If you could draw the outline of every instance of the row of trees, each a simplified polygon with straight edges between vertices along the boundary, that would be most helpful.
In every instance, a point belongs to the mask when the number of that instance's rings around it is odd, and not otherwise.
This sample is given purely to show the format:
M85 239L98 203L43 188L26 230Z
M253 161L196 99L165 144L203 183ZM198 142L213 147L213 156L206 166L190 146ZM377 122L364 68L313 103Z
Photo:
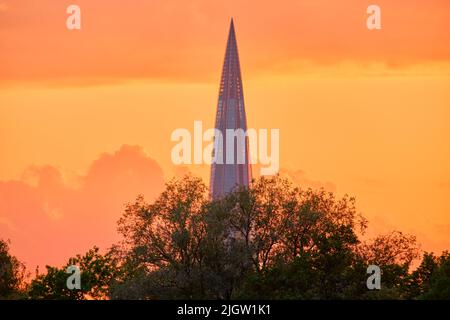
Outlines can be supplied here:
M167 184L166 190L151 205L141 196L128 205L118 224L118 230L123 237L122 241L103 254L96 248L69 260L66 266L58 268L48 266L45 274L37 275L29 284L24 285L24 265L9 254L7 243L0 242L0 265L3 270L0 275L0 298L60 299L333 299L450 299L450 253L444 252L440 257L425 252L419 267L411 272L411 263L420 255L415 237L398 232L382 235L371 241L361 241L368 222L356 212L354 199L347 196L337 200L333 194L323 190L299 189L280 177L262 178L254 182L251 188L241 188L219 201L212 201L208 198L207 189L200 179L187 176L180 180L174 180ZM81 270L81 290L69 290L66 285L67 276L66 269L68 265L78 265ZM381 268L381 290L367 290L367 266L373 264Z

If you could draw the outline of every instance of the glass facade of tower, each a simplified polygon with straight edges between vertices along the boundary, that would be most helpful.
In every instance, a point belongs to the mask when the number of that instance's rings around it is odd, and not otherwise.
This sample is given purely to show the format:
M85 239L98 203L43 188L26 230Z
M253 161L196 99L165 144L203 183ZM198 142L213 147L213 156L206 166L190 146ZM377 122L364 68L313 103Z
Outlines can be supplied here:
M239 131L246 133L247 127L240 66L235 32L233 20L231 22L224 62L222 72L216 116L215 128L219 130L222 135L221 139L216 136L215 145L213 155L214 162L211 167L211 171L210 192L213 199L217 199L231 191L237 186L248 186L251 180L251 169L247 136L243 139L239 139ZM236 134L227 134L231 132Z

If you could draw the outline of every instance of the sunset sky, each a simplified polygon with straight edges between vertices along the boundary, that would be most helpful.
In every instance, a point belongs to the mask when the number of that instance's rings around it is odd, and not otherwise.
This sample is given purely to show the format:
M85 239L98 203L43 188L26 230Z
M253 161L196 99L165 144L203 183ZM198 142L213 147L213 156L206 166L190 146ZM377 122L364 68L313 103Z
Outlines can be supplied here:
M369 220L369 236L395 229L415 234L424 250L439 252L450 247L450 0L386 0L365 1L285 0L281 1L249 0L208 1L142 0L127 1L109 0L0 0L0 238L11 240L12 251L33 272L36 265L62 265L70 257L97 245L105 249L117 240L116 224L127 202L142 194L150 201L163 190L164 182L189 170L209 182L209 166L176 167L171 160L171 132L178 128L193 129L193 120L203 120L205 129L213 126L221 71L230 19L234 17L241 64L248 125L253 128L280 128L280 172L304 187L323 187L341 196L346 193L356 197L358 210ZM371 3L381 6L381 30L368 30L366 9ZM81 7L81 30L68 30L66 9L71 3Z

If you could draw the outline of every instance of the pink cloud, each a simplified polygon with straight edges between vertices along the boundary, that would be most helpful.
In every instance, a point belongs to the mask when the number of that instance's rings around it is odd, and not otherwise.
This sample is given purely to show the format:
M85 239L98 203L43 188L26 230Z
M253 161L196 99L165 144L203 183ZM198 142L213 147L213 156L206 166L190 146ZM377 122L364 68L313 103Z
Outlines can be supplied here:
M92 163L86 175L79 177L80 183L75 187L65 183L62 172L53 166L31 167L26 170L22 179L17 181L0 181L0 238L11 239L13 252L26 263L29 270L33 271L36 265L40 265L41 269L47 264L54 265L61 265L71 256L85 251L94 245L106 248L117 240L116 223L123 211L125 202L132 201L139 194L143 194L147 200L152 200L162 191L164 184L163 172L157 162L146 155L141 147L124 145L113 154L103 154Z

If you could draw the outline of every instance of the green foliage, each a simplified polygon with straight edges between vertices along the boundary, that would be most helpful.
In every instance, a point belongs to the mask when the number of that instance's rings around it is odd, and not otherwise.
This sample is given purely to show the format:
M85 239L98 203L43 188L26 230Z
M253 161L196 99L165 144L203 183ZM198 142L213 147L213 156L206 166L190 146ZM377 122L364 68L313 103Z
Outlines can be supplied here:
M406 277L404 287L405 294L405 298L410 299L421 297L424 294L429 291L431 279L432 275L436 272L438 268L438 264L437 259L434 254L425 252L423 255L422 261L418 268Z
M425 282L425 288L422 290L423 294L419 297L422 299L427 299L450 300L450 253L446 251L439 257L435 259L436 266L429 276L429 282Z
M0 299L16 299L20 298L23 294L24 284L23 282L26 275L25 268L24 264L15 257L9 253L9 242L4 241L0 239Z
M83 256L79 255L69 259L67 265L61 268L46 266L47 271L46 274L38 275L32 280L28 294L31 299L70 300L99 299L104 299L108 297L110 284L119 276L119 270L116 265L115 261L110 254L101 255L98 248L94 247ZM66 273L67 267L71 265L76 265L80 268L81 274L81 289L68 289L67 284L67 280L70 274Z
M368 223L355 209L355 199L348 196L337 198L331 193L322 190L300 189L278 176L253 181L250 188L239 188L222 199L212 202L207 193L207 188L200 179L188 175L182 179L170 181L161 195L151 205L141 196L127 206L124 214L118 223L118 230L124 239L102 256L96 246L83 256L78 255L61 268L47 266L46 274L37 275L28 287L28 298L33 299L292 299L450 299L450 255L447 251L438 257L431 253L424 253L421 263L413 272L409 269L419 253L416 237L396 231L365 241L360 241ZM24 265L8 253L8 244L0 240L0 298L18 298L24 291ZM367 268L371 263L381 268L381 290L368 290L366 283L368 277ZM81 271L81 290L69 290L66 283L68 276L66 270L69 265L78 265Z
M356 212L354 199L348 196L338 199L331 193L320 190L303 190L292 186L288 181L277 176L271 179L263 178L253 182L251 188L240 188L218 201L211 201L207 198L205 185L197 178L187 176L183 179L171 181L166 190L153 204L147 204L141 196L136 202L128 205L125 214L119 222L119 230L124 240L116 249L126 275L112 289L112 298L157 299L227 299L234 298L267 299L359 299L402 298L409 268L418 251L414 237L395 232L378 237L372 241L360 243L359 236L364 232L367 222ZM380 292L368 292L366 285L368 264L377 264L383 269L383 286Z

